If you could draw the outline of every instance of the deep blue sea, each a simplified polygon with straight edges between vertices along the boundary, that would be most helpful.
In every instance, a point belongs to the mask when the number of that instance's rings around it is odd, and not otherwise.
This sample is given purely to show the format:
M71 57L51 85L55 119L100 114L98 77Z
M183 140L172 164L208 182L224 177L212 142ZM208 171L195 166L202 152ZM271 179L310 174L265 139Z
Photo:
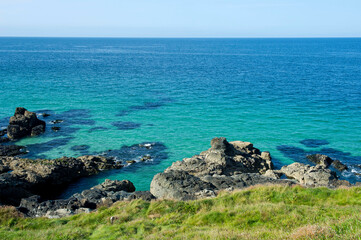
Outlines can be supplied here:
M361 172L361 128L361 38L341 39L123 39L101 38L0 38L0 127L5 127L16 107L21 106L38 113L47 123L47 132L39 137L27 138L14 143L28 147L27 158L55 158L63 156L78 156L86 154L101 154L113 156L120 160L135 160L139 162L119 170L105 171L94 177L83 179L71 186L63 196L88 188L107 179L130 179L138 190L147 190L154 175L168 167L173 162L199 153L209 148L211 138L224 135L229 141L238 140L249 141L262 151L270 151L277 167L297 161L307 162L305 155L312 153L324 153L349 165L350 169L341 176L353 182L361 180L355 173ZM152 161L140 162L140 158L149 153ZM138 145L151 142L150 150ZM64 121L55 125L50 122L57 119ZM60 129L57 133L50 129L59 125ZM42 113L49 113L50 117L44 118Z

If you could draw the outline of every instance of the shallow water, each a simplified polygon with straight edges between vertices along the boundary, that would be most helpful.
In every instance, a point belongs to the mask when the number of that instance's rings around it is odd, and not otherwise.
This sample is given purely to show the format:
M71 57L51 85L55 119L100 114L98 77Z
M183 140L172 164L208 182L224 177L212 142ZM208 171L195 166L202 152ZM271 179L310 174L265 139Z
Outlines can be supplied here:
M167 167L173 162L191 156L209 148L210 140L216 136L225 136L229 140L240 140L253 142L255 146L263 151L270 151L278 167L296 161L303 161L309 152L324 152L350 165L361 164L361 66L361 39L119 39L55 38L0 38L0 126L6 126L9 117L18 105L39 113L51 113L47 120L47 133L39 137L23 139L15 144L28 146L29 152L27 156L33 158L41 157L54 158L62 156L77 156L88 153L102 153L108 149L118 150L131 145L147 142L156 143L164 148L151 154L162 156L158 160L146 163L138 163L124 169L104 172L98 176L82 180L71 186L65 195L87 188L108 178L115 179L128 179L133 181L138 190L147 190L153 176ZM349 172L343 176L352 181L361 180ZM51 125L50 120L63 119L62 123ZM118 151L115 155L120 159L125 159L124 153ZM62 127L57 133L51 130L52 126ZM355 165L351 171L361 171ZM138 160L144 152L139 152Z

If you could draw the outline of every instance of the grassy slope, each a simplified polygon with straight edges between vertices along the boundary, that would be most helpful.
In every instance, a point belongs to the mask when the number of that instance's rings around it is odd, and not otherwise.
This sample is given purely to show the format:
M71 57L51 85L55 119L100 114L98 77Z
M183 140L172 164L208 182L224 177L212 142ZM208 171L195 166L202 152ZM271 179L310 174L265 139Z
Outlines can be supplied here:
M324 188L306 189L301 187L259 186L231 193L221 193L217 198L186 202L165 200L161 201L146 202L139 200L128 202L119 202L108 208L103 207L90 214L82 214L60 219L47 219L43 218L31 219L22 218L15 213L13 208L7 207L0 208L0 239L361 239L361 187L332 190ZM111 216L116 217L112 225L109 220Z

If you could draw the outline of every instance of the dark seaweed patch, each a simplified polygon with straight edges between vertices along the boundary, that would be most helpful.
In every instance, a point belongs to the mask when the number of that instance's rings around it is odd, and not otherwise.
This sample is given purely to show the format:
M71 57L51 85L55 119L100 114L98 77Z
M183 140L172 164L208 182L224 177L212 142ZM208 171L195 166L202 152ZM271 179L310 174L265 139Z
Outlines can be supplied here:
M116 116L125 116L133 112L145 110L151 110L159 108L167 104L168 103L172 102L172 99L168 98L163 98L158 101L154 102L145 102L141 105L135 105L131 106L124 110L119 111L117 115L116 113Z
M90 151L89 153L90 146L88 145L75 145L71 147L71 150L80 154L81 155L91 155Z
M90 129L89 130L88 132L90 133L96 131L101 131L108 130L108 128L104 127L94 127Z
M142 125L139 123L131 122L127 122L117 121L112 123L113 126L117 127L118 130L130 130L135 129L140 127Z
M46 158L46 156L42 154L53 149L58 148L58 147L67 145L74 137L62 137L64 138L59 138L53 139L49 141L43 143L31 144L26 146L26 148L28 152L24 157L29 158Z
M328 145L330 143L326 140L314 139L305 139L301 141L300 142L300 143L307 147L312 148L316 148L324 145Z

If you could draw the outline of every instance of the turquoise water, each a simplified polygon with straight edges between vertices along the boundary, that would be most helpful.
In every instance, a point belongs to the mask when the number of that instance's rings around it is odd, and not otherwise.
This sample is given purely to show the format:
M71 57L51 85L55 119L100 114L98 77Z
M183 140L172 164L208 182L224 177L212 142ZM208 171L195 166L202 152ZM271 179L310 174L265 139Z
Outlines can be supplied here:
M210 140L217 136L223 136L230 140L249 141L263 151L270 151L278 167L296 161L303 161L307 152L324 152L352 166L361 162L361 39L114 39L60 38L0 38L0 126L4 127L18 105L39 113L49 112L47 133L38 137L23 139L15 144L30 146L28 156L34 158L41 157L54 158L62 156L77 156L87 153L101 153L109 149L118 149L114 154L119 159L132 158L139 159L139 149L123 147L146 142L157 143L153 149L154 162L138 163L121 170L105 172L98 176L82 180L71 186L67 193L78 191L109 178L114 179L128 179L133 181L138 190L147 190L154 175L162 171L173 162L191 156L209 148ZM62 128L59 132L52 132L50 121L59 118L65 122L57 124ZM349 171L343 175L352 181L360 180ZM352 171L359 171L354 166ZM312 139L301 143L304 139Z

